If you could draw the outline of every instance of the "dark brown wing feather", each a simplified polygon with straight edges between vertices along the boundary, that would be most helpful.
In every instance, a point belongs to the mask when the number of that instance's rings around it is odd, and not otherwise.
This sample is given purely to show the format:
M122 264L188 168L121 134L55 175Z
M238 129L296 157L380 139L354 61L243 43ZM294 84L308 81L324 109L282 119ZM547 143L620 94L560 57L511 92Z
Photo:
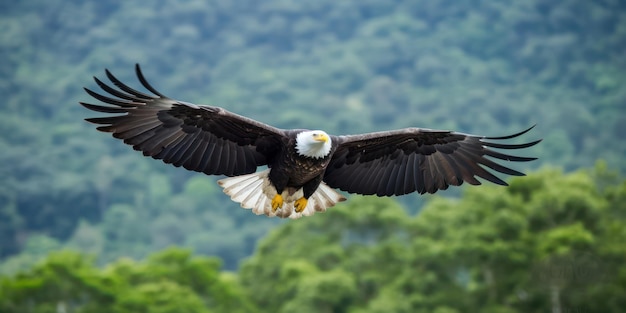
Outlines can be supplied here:
M97 105L80 102L85 107L94 111L119 115L85 119L90 122L101 125L97 129L104 132L109 132L145 155L191 170L211 174L221 174L231 176L255 172L258 166L267 164L278 150L284 131L235 114L218 107L208 106L200 106L171 99L158 92L147 82L142 73L140 67L136 64L136 73L143 86L154 95L144 93L131 88L120 81L107 70L106 74L109 79L118 89L112 87L95 78L96 83L109 95L103 95L86 88L86 92L98 100L114 106Z
M326 170L324 180L329 186L353 193L382 196L401 195L416 191L422 194L447 189L449 185L459 186L465 181L473 185L480 184L476 176L500 185L507 185L504 181L493 174L490 170L508 175L523 176L524 174L499 164L486 157L507 161L523 162L533 160L537 158L514 156L495 151L489 148L508 149L523 149L537 144L540 140L524 144L506 144L493 142L517 137L529 131L532 127L519 133L502 137L482 137L447 131L412 128L359 135L334 137L339 146Z

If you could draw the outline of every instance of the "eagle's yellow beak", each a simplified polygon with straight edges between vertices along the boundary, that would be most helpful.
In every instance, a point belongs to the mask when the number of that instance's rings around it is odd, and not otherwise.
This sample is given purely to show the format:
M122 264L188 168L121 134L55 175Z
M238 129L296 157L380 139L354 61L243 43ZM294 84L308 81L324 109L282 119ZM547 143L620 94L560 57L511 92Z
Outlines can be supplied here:
M320 142L324 142L324 143L329 141L329 140L328 136L324 134L320 134L316 133L317 134L313 134L313 139L316 141Z

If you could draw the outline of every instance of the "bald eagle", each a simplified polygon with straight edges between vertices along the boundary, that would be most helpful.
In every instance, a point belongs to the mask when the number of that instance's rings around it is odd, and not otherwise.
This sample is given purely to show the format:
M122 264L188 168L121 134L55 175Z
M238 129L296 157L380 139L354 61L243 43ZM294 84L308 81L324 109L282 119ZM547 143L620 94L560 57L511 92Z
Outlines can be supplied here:
M151 94L138 91L121 82L106 69L105 74L117 89L94 77L95 81L107 95L103 95L86 88L86 92L96 99L114 106L97 105L81 102L87 109L99 112L117 114L113 116L90 118L85 120L99 125L98 130L111 133L143 154L175 166L211 175L226 175L218 183L232 200L257 214L272 216L297 218L323 211L346 198L334 189L351 193L382 196L402 195L414 192L431 193L467 182L473 185L481 184L476 176L499 185L508 185L488 170L519 176L524 174L499 164L486 157L507 161L526 162L537 158L508 155L491 149L520 149L533 146L542 140L521 144L506 144L495 142L520 136L535 126L513 135L498 137L477 136L450 131L419 128L411 128L355 135L333 136L321 130L279 129L230 112L220 107L194 104L172 99L160 93L148 83L137 63L135 70L139 81ZM260 166L267 166L266 170L256 171Z

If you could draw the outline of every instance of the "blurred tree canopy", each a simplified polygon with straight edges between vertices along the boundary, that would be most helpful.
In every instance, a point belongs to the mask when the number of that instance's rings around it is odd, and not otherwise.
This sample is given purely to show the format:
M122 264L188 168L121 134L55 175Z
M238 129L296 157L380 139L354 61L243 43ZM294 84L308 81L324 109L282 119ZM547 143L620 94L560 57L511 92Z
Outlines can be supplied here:
M615 244L626 239L626 225L624 205L615 201L624 194L625 181L600 192L589 172L582 171L565 175L555 170L545 170L524 178L512 180L509 188L500 190L496 187L469 189L461 199L451 200L438 197L428 202L421 214L410 217L391 200L358 198L316 219L304 219L280 227L263 240L256 252L240 269L242 283L253 291L250 295L259 306L273 312L292 312L294 307L305 307L314 312L567 312L576 309L582 312L619 312L626 304L622 295L626 293L623 259L626 254L626 246Z
M601 158L622 175L626 169L626 125L626 2L615 0L520 1L515 3L476 0L378 1L210 0L137 2L123 1L30 0L0 3L0 92L3 96L0 112L0 274L30 268L54 249L69 248L98 256L95 264L105 264L125 255L138 260L171 245L186 246L201 254L221 257L226 269L237 270L240 260L253 252L258 240L282 222L254 216L223 196L213 178L173 168L145 158L81 120L90 115L76 103L89 100L80 87L98 88L89 78L108 68L124 81L134 82L133 63L141 63L150 82L165 94L191 102L214 104L282 128L316 128L338 134L355 133L412 126L449 129L478 134L497 135L517 131L537 122L535 135L546 140L528 153L541 159L527 166L553 165L568 172L591 165ZM521 227L536 227L544 237L524 238L539 245L533 255L547 258L566 245L586 248L597 238L584 232L604 211L562 213L554 218L581 218L565 228L543 233L549 223L537 216L537 225L521 221L521 204L510 199L513 210L500 218L513 229L488 231L515 236ZM335 309L362 298L360 284L346 269L329 272L321 264L291 263L294 276L300 271L320 272L319 281L299 281L299 288L323 289L334 283L346 291L319 305ZM513 284L500 280L501 270L489 267L476 273L459 267L458 277L494 276L494 284ZM502 248L507 256L513 247L493 243L467 257L480 259ZM414 195L400 198L406 212L419 212L423 200ZM366 208L397 206L393 201L368 199L355 201ZM319 301L304 293L292 299L292 306ZM485 294L496 309L508 294ZM398 281L380 292L392 296L403 286ZM371 311L388 305L381 299L362 307ZM458 234L481 243L488 234ZM459 308L438 304L431 307L445 313ZM480 223L498 223L499 210ZM143 289L146 295L160 288L177 288L172 285ZM491 284L469 286L494 291ZM428 205L451 206L444 199ZM620 232L616 223L605 231ZM411 238L394 232L384 236ZM401 209L390 209L403 219ZM378 251L388 258L395 254ZM528 291L525 299L536 299Z
M192 257L189 251L176 248L170 248L154 254L140 264L128 259L121 259L101 269L94 266L93 258L70 251L61 251L50 254L44 262L18 275L13 279L1 279L0 284L0 309L4 312L114 312L118 313L153 312L165 313L192 312L254 312L252 304L244 295L243 290L236 283L231 274L219 272L220 262L216 258L200 257Z
M418 216L410 216L393 199L359 197L315 217L297 220L279 226L262 239L254 254L245 261L236 275L219 271L219 261L214 258L192 256L188 250L170 248L155 254L140 262L122 258L100 269L95 266L92 258L69 251L51 253L42 263L13 276L0 278L0 312L49 312L62 306L68 312L422 312L622 312L626 304L626 266L623 261L626 254L626 182L599 162L595 169L566 174L554 169L546 169L522 178L512 179L509 188L487 187L467 190L460 199L432 198Z

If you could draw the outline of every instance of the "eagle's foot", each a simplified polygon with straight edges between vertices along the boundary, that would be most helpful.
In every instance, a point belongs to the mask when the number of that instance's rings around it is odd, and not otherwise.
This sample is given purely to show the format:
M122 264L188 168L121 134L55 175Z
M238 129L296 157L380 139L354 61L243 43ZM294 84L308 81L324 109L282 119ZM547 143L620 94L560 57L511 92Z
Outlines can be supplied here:
M298 213L301 213L306 208L308 201L306 198L302 197L294 202L295 211Z
M283 201L284 203L283 197L279 194L278 194L274 196L271 203L272 209L274 211L275 211L283 206Z

